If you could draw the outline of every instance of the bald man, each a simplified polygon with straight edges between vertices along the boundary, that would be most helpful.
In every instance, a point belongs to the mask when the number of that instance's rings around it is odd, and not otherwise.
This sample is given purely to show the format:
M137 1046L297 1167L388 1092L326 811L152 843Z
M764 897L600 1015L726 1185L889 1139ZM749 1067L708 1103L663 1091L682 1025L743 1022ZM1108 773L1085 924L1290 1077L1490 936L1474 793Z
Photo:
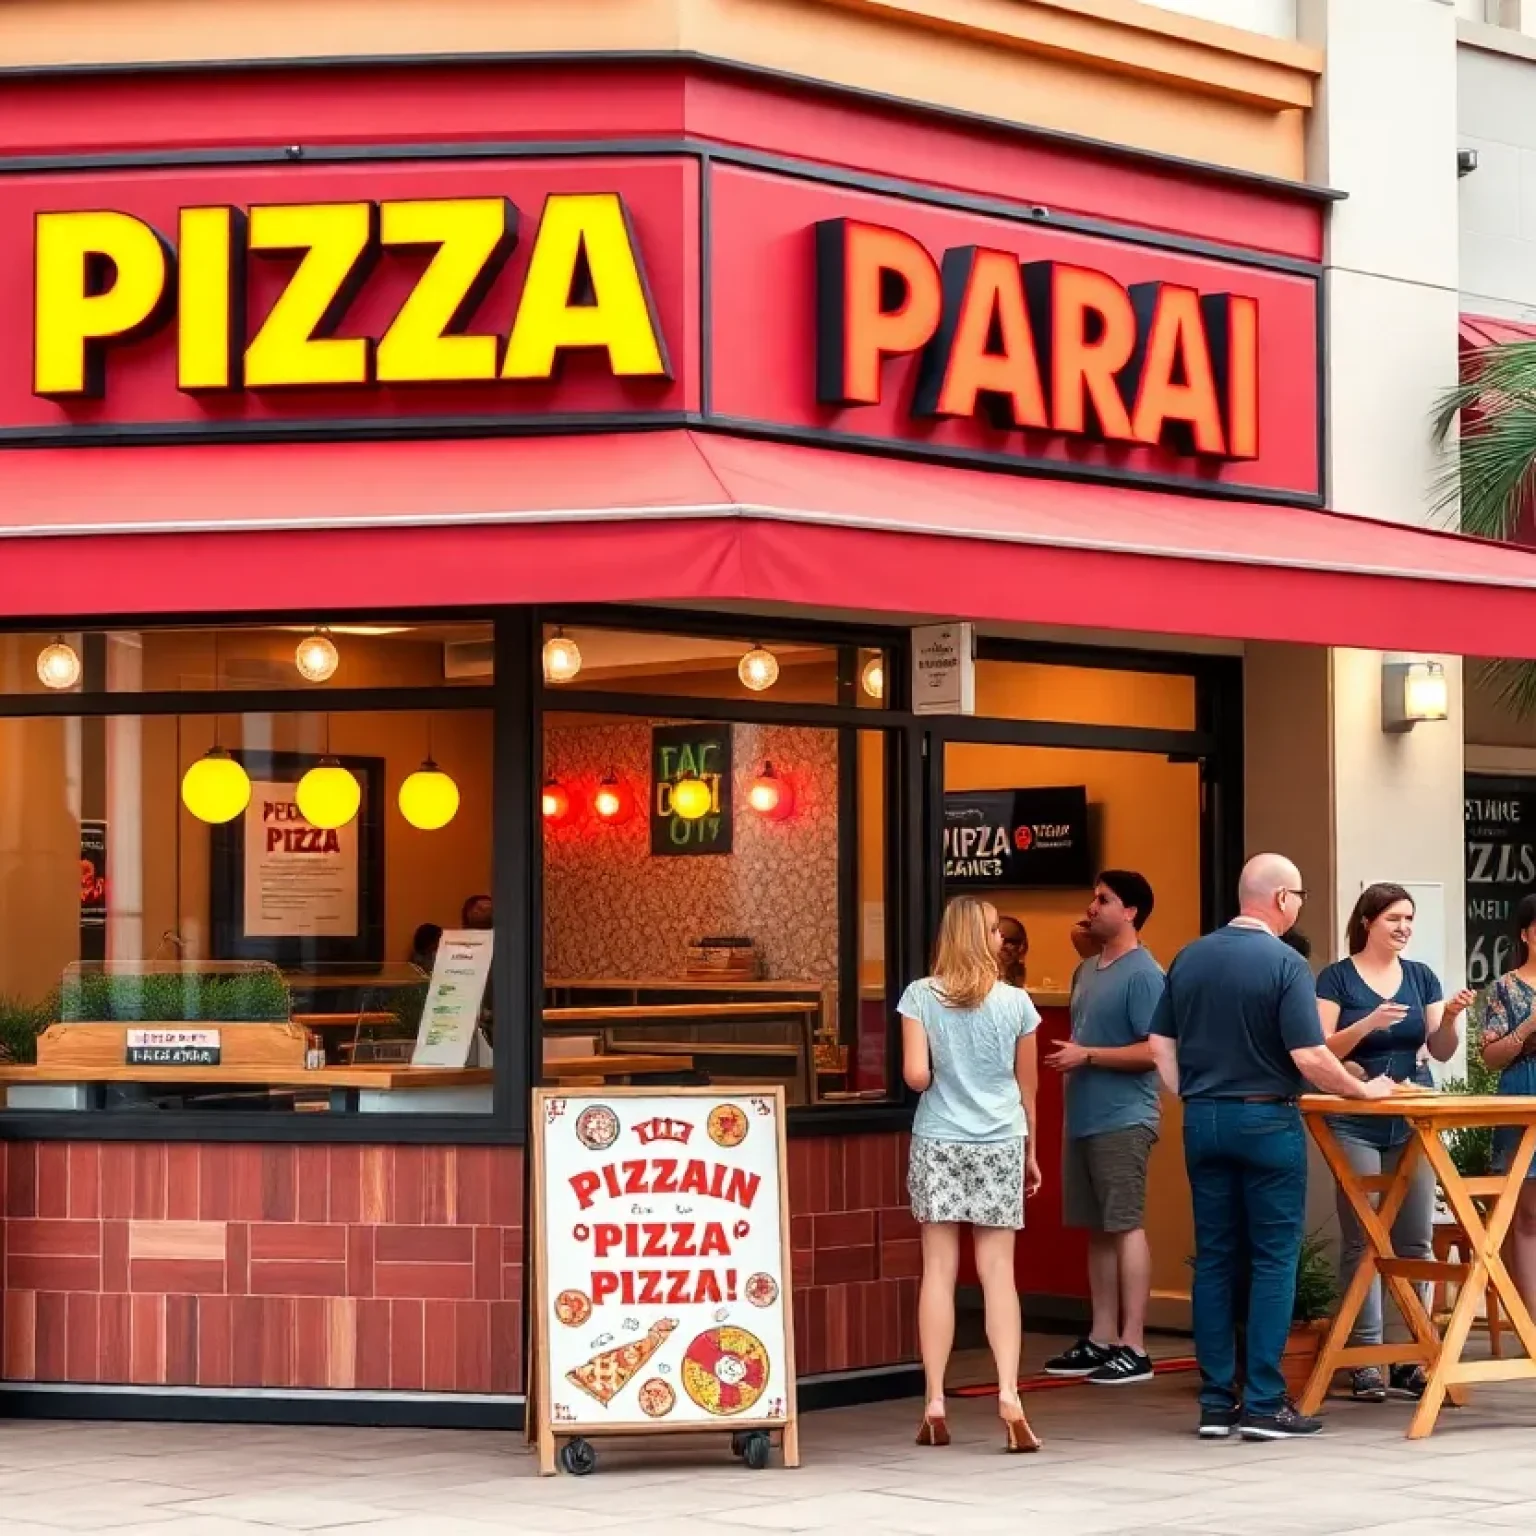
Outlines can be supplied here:
M1239 915L1227 926L1194 942L1175 957L1152 1027L1153 1056L1166 1089L1184 1099L1184 1141L1196 1233L1192 1320L1201 1381L1199 1434L1203 1438L1293 1439L1318 1433L1322 1421L1302 1416L1285 1399L1281 1360L1290 1326L1307 1193L1307 1152L1297 1097L1308 1082L1323 1092L1359 1099L1385 1098L1392 1090L1388 1079L1356 1080L1326 1047L1319 1020L1314 981L1300 954L1280 940L1296 923L1307 895L1297 866L1280 855L1265 854L1248 861L1239 882ZM1245 1252L1249 1262L1244 1399L1240 1407L1236 1390L1236 1300L1242 1289Z

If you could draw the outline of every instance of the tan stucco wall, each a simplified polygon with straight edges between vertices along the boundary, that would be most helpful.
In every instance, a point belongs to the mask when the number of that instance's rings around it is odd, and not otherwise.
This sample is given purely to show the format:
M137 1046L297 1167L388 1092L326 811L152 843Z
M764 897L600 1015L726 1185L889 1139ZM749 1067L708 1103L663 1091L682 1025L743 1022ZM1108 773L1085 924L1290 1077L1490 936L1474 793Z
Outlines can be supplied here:
M12 0L0 10L0 67L332 57L619 51L682 51L756 65L930 104L1297 180L1305 172L1304 121L1321 67L1320 53L1303 45L1194 19L1132 0L576 0L130 0Z

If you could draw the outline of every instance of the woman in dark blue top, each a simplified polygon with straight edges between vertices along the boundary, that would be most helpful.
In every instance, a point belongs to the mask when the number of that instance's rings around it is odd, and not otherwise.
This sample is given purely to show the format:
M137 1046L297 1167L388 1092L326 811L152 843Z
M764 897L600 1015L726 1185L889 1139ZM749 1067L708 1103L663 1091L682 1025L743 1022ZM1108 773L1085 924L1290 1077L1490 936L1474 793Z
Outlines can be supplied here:
M1349 956L1323 969L1317 981L1320 1020L1331 1050L1357 1075L1433 1086L1424 1053L1443 1063L1458 1049L1458 1021L1474 998L1467 990L1445 1002L1440 981L1428 966L1401 957L1412 935L1415 907L1410 894L1399 885L1379 884L1368 887L1356 903L1347 926ZM1378 1175L1395 1173L1410 1138L1406 1122L1397 1118L1339 1116L1329 1119L1342 1151L1358 1173ZM1431 1259L1436 1179L1422 1159L1415 1166L1409 1191L1392 1229L1393 1248L1398 1257ZM1352 1372L1352 1394L1363 1401L1383 1401L1389 1392L1414 1398L1423 1394L1423 1373L1416 1365L1398 1365L1385 1377L1373 1366ZM1352 1208L1341 1190L1337 1201L1342 1236L1341 1276L1347 1284L1365 1251L1365 1237ZM1355 1324L1351 1345L1379 1345L1383 1339L1381 1283L1376 1279Z

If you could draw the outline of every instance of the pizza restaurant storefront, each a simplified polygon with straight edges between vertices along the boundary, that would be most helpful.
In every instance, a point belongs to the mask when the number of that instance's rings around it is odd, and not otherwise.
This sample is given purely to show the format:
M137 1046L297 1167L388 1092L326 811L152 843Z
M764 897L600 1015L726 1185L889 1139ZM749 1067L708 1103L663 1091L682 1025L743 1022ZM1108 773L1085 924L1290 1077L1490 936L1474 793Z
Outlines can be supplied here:
M1325 512L1318 300L1325 202L1315 194L988 130L742 77L655 66L561 71L527 105L516 146L498 144L496 71L460 80L461 142L404 143L393 97L360 95L347 144L304 133L321 87L254 74L199 101L198 151L136 159L128 87L94 84L105 160L35 157L0 177L0 291L14 345L0 355L0 1027L5 1034L3 1388L16 1411L294 1415L416 1422L505 1423L524 1389L524 1155L530 1091L537 1083L783 1084L791 1109L789 1175L796 1339L807 1398L906 1389L920 1261L904 1195L904 1126L893 1003L922 960L946 890L986 890L1029 931L1028 980L1059 1036L1073 957L1067 939L1097 866L1141 867L1159 893L1150 942L1164 959L1223 915L1244 848L1244 641L1460 649L1467 596L1507 634L1532 572L1504 552ZM1081 1251L1059 1231L1059 1085L1045 1082L1041 1114L1045 1185L1019 1253L1022 1289L1071 1304L1085 1292ZM1188 1202L1169 1134L1153 1175L1159 1290L1182 1292ZM447 1006L433 980L447 951L484 1003ZM281 90L297 120L274 140L263 116ZM574 111L604 132L575 146L561 126Z

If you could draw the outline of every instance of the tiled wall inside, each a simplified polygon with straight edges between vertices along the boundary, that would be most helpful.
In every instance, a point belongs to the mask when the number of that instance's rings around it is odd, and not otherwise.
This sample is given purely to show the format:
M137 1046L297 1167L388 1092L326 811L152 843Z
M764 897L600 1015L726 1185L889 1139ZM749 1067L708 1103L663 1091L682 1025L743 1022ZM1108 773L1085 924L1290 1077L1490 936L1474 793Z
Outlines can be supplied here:
M23 1381L502 1392L518 1390L521 1372L523 1159L520 1149L13 1142L0 1148L5 1167L3 1376Z

